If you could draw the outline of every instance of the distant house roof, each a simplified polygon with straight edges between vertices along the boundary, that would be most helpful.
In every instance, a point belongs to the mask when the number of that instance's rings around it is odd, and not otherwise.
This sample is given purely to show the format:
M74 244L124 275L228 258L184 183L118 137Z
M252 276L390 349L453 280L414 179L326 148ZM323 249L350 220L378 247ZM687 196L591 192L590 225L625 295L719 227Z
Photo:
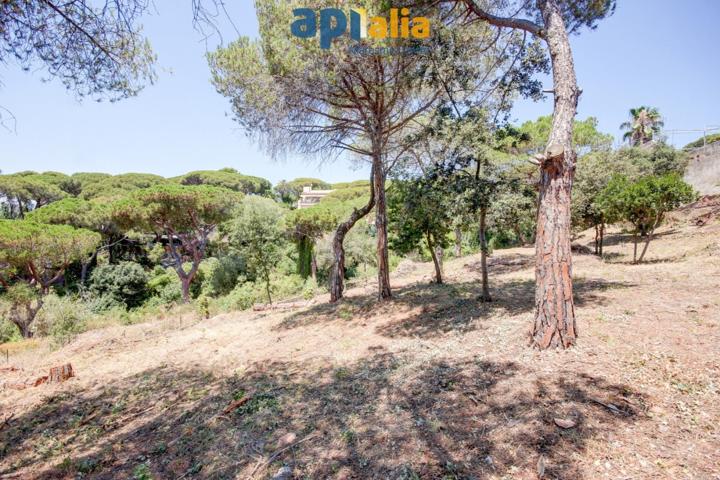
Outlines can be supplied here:
M328 195L335 190L313 190L311 186L304 186L302 191L298 200L297 207L299 209L306 208L310 207L319 203L321 199Z

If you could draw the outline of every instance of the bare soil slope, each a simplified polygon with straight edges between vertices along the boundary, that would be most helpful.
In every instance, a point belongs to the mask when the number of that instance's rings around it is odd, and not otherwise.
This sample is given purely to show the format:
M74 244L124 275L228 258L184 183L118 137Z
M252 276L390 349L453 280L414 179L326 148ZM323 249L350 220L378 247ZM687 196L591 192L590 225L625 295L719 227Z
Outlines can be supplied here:
M527 348L527 331L533 315L533 248L496 251L491 260L492 304L478 304L479 257L467 257L446 263L447 286L430 285L431 265L403 263L393 278L395 299L378 305L372 286L353 289L342 304L330 307L323 296L304 308L277 311L233 313L203 321L175 319L88 332L63 349L51 352L44 346L10 356L10 363L22 370L0 372L0 383L44 375L50 366L71 362L78 376L60 385L0 391L0 421L13 414L0 428L0 478L271 478L283 466L290 467L292 478L463 479L720 479L720 226L716 219L697 227L685 216L660 232L644 265L630 265L632 250L626 236L610 231L604 261L590 255L576 255L574 270L580 345L566 352L538 352ZM587 234L577 241L589 245L592 239Z

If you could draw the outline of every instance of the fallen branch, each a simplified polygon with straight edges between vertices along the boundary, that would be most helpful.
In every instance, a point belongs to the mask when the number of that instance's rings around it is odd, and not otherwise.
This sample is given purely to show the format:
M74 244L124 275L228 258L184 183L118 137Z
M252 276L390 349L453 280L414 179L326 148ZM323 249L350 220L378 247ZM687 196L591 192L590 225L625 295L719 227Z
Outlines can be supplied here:
M594 398L590 397L588 398L593 402L598 404L606 408L612 412L619 415L625 415L625 416L629 415L628 413L620 409L616 406L610 403L606 403Z
M245 396L238 400L231 402L222 412L218 417L224 416L230 413L235 410L249 401L255 396L250 395L249 396Z
M133 419L156 408L159 405L155 404L151 406L142 410L123 417L102 425L102 429L106 429L110 428L116 424L125 422L129 420ZM166 408L167 410L167 405Z

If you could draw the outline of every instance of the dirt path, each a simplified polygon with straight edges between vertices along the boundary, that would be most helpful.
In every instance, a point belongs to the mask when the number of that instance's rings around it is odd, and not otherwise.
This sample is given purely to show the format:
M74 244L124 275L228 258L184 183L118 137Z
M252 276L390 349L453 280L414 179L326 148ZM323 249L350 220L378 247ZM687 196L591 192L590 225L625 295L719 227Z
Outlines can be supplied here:
M377 304L370 288L353 289L344 303L331 307L318 297L313 305L291 311L232 313L201 322L175 319L87 332L63 350L49 352L42 346L10 358L22 371L2 373L0 380L37 376L58 363L72 362L78 377L62 385L0 391L0 421L11 412L14 418L0 430L0 478L266 478L286 464L297 478L481 478L646 479L720 479L720 294L720 224L698 227L676 226L665 229L650 247L647 265L629 265L630 247L617 232L610 233L604 262L591 255L575 255L575 294L580 333L580 346L566 352L536 352L526 347L533 305L533 250L526 248L497 251L491 260L492 304L477 303L479 258L467 257L447 262L447 286L430 285L431 265L405 263L393 280L395 300ZM223 414L230 403L245 398L245 402Z

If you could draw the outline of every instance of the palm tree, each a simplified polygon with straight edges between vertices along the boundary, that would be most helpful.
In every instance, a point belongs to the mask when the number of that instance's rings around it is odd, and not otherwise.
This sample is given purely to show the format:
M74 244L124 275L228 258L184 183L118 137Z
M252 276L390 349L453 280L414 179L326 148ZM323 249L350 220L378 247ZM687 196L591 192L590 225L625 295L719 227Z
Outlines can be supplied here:
M664 124L657 108L645 106L635 107L630 109L630 121L622 123L620 128L626 131L623 137L624 140L628 140L631 145L636 146L645 144L651 141L660 131Z

